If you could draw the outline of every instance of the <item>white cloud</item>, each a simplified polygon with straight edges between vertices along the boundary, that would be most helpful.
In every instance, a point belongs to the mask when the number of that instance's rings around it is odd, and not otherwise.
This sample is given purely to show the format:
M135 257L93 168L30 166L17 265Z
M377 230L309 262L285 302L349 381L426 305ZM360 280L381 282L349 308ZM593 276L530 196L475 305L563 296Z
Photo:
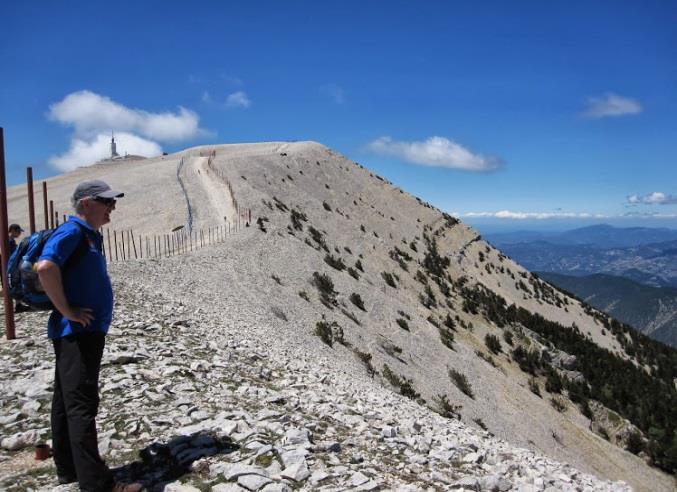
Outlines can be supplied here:
M76 137L72 139L69 150L61 155L51 157L48 162L56 168L62 171L70 171L78 167L90 165L110 155L110 133L101 133L87 139ZM163 151L158 144L129 133L115 133L118 152L149 157L160 155Z
M662 192L653 192L644 196L640 196L636 194L627 196L628 203L633 205L642 204L655 205L657 204L662 205L666 205L677 204L677 196L673 195L666 194Z
M229 95L226 100L226 107L233 108L237 107L246 108L250 107L251 102L246 93L242 91L238 91Z
M525 220L530 219L543 220L547 219L596 218L609 218L609 215L588 213L560 212L515 212L507 210L501 210L503 211L491 212L469 212L463 215L463 217L474 218L493 218L517 220Z
M73 126L77 136L91 136L103 131L108 132L112 130L138 133L145 137L155 140L164 141L178 141L190 139L200 134L199 119L196 113L180 106L177 113L166 112L160 113L153 113L137 109L130 109L106 97L86 90L70 93L61 101L51 105L48 114L49 118L63 124Z
M336 84L330 83L332 84L327 84L320 87L320 92L324 95L332 99L334 103L339 104L343 104L346 102L345 93L341 87Z
M434 136L424 141L404 142L393 141L388 135L377 139L369 144L368 148L375 153L383 155L391 155L411 163L437 167L442 167L472 171L487 171L495 169L501 165L501 161L496 157L476 154L459 144L444 137Z
M588 118L595 118L614 117L631 114L637 114L642 112L642 107L640 102L634 99L611 93L607 93L600 97L594 97L588 98L587 106L582 115Z

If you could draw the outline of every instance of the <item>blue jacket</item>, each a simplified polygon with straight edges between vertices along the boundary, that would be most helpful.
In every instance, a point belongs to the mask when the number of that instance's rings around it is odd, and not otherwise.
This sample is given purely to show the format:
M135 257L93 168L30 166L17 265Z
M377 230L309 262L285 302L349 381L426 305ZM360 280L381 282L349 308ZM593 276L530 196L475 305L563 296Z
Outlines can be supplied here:
M52 339L95 330L107 333L112 320L113 302L113 294L111 282L108 275L106 261L101 252L102 236L77 216L70 216L68 221L53 233L45 245L39 260L49 260L62 268L62 277L65 296L72 307L84 307L92 309L93 320L87 328L76 322L72 322L62 316L58 310L52 311L48 324L48 336ZM89 246L86 253L79 259L64 269L64 264L82 241L83 233Z

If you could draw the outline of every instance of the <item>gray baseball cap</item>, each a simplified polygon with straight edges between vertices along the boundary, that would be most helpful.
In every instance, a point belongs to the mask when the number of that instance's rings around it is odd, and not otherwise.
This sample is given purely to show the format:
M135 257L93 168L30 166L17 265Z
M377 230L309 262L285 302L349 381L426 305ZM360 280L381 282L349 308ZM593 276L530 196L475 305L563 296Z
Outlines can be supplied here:
M78 184L73 194L72 199L74 203L84 198L88 197L115 198L119 198L124 196L124 193L112 190L108 184L100 180L88 180Z

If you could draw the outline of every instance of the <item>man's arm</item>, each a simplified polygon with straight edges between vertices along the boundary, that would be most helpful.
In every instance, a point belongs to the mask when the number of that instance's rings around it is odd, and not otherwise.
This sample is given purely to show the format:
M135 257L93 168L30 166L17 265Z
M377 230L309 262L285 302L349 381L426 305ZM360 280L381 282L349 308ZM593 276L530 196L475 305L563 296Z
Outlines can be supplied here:
M84 326L88 326L93 319L92 310L89 308L75 308L70 306L65 295L63 288L61 270L57 264L49 260L41 260L38 264L37 272L42 286L55 308L67 319L80 323Z

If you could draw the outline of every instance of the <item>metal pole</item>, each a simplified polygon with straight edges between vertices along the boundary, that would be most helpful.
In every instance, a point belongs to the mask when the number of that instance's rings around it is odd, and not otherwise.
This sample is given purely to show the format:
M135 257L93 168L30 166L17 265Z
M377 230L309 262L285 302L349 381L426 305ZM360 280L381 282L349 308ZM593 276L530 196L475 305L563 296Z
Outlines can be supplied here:
M9 290L7 280L7 260L9 256L8 219L7 204L7 196L5 166L4 139L4 130L0 126L0 247L2 284L4 287L4 302L5 320L6 338L9 340L15 339L15 333L14 310L13 302L9 294Z
M32 167L28 166L27 169L27 189L28 195L29 217L29 228L31 235L36 231L35 220L34 199L33 178Z
M49 228L53 229L54 227L54 204L52 200L50 200L49 203L50 226Z
M43 181L42 184L43 197L44 213L44 217L45 229L49 229L48 211L47 190L47 185L46 181Z

